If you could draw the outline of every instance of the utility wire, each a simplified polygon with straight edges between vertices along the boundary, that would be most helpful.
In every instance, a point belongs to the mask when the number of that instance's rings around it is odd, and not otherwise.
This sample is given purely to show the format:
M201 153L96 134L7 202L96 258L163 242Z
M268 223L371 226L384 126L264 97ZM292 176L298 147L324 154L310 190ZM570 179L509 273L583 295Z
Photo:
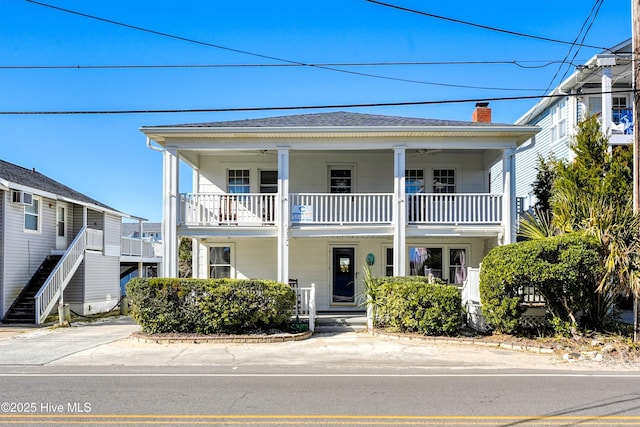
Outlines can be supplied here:
M305 64L271 63L266 64L256 63L214 64L132 64L110 65L101 64L93 65L0 65L0 69L117 69L178 68L246 68L274 67L333 66L358 67L363 66L413 66L436 65L513 65L518 67L528 69L544 68L554 64L562 63L564 61L558 60L496 60L492 61L405 61L342 63L313 63ZM528 63L537 64L539 65L524 65ZM573 62L571 65L576 66Z
M0 115L104 115L129 114L185 113L239 112L258 111L295 110L355 108L430 105L457 104L461 103L503 101L509 101L566 97L566 94L551 94L549 95L539 95L507 97L479 98L425 101L348 104L315 105L299 106L243 107L219 108L187 109L154 109L120 110L87 110L65 111L0 111ZM588 93L591 95L595 95L607 93L615 94L622 93L628 93L628 90L618 90L606 92L598 92Z
M582 37L580 43L583 43L587 35L591 29L598 15L604 0L597 0L592 9L593 17ZM566 64L572 64L577 56L580 50L581 46L579 43L575 52L571 60ZM568 65L563 75L558 82L563 82L569 72L570 68Z
M67 13L127 28L177 40L228 51L276 61L298 66L302 66L359 76L410 83L439 86L470 89L491 90L515 90L519 91L524 89L512 89L489 87L479 87L463 85L448 84L392 77L354 71L328 66L312 64L257 53L228 47L158 31L120 22L63 8L34 0L25 0L28 2Z
M498 28L453 18L447 17L407 8L392 4L386 3L376 0L366 0L368 2L395 9L426 16L459 24L476 27L483 29L507 34L522 37L562 44L572 45L575 43L567 41L541 36L534 35L508 30ZM609 48L585 44L580 45L584 47L610 51Z
M209 47L276 61L285 63L291 66L301 66L320 69L347 74L379 79L427 85L458 88L486 90L515 91L539 91L535 89L501 88L450 84L393 77L347 70L328 65L306 63L278 57L237 49L215 44L158 31L91 15L33 0L26 0L27 2L71 14L143 32Z

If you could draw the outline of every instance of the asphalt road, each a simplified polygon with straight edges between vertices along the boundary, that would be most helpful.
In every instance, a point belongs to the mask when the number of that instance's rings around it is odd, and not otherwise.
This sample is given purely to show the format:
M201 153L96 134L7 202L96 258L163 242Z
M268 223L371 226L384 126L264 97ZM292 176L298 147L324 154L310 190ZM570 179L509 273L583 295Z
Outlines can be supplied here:
M464 345L429 344L418 341L384 339L363 333L321 334L304 341L267 344L150 344L133 341L128 336L138 328L128 319L121 318L67 329L29 331L16 336L0 338L0 425L245 425L249 426L284 425L444 425L478 425L501 426L540 425L640 425L640 371L636 369L603 369L598 364L583 365L571 364L553 356Z

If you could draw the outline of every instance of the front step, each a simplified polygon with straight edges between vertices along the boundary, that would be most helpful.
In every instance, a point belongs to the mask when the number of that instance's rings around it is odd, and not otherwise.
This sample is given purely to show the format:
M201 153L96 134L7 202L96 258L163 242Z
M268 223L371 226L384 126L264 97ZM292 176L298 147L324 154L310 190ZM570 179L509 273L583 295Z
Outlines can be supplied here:
M365 313L361 312L345 313L346 312L336 313L327 312L323 313L317 314L315 324L315 333L355 332L367 329L367 322Z

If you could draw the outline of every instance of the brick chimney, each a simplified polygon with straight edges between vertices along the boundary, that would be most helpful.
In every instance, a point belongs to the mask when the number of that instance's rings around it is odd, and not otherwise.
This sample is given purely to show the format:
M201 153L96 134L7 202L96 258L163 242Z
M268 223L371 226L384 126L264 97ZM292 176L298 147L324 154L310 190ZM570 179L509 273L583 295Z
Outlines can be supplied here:
M491 114L491 108L488 107L489 103L487 102L476 102L476 108L473 112L472 117L472 122L487 123L491 123L492 119Z

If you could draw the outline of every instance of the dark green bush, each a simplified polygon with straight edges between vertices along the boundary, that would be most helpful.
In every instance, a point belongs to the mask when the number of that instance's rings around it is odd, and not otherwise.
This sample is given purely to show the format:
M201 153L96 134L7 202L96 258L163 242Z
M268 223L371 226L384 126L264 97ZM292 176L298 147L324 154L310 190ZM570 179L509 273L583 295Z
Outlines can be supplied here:
M404 332L415 332L428 335L449 335L455 333L458 329L461 317L461 294L457 287L439 283L430 283L426 277L413 276L409 277L375 277L377 298L376 311L376 325L393 329Z
M547 309L553 317L575 324L580 319L585 323L591 322L592 314L599 309L595 289L600 269L600 256L597 241L579 233L573 233L560 236L528 241L497 247L491 250L483 260L480 273L480 293L482 304L482 311L488 326L495 331L505 333L513 333L517 331L520 317L522 313L523 289L528 287L535 288L545 299Z
M214 279L209 280L193 279L138 278L130 281L126 286L126 293L129 300L131 317L142 327L144 333L160 333L239 334L253 332L265 332L277 329L286 329L295 304L295 293L288 285L272 281L260 280Z

